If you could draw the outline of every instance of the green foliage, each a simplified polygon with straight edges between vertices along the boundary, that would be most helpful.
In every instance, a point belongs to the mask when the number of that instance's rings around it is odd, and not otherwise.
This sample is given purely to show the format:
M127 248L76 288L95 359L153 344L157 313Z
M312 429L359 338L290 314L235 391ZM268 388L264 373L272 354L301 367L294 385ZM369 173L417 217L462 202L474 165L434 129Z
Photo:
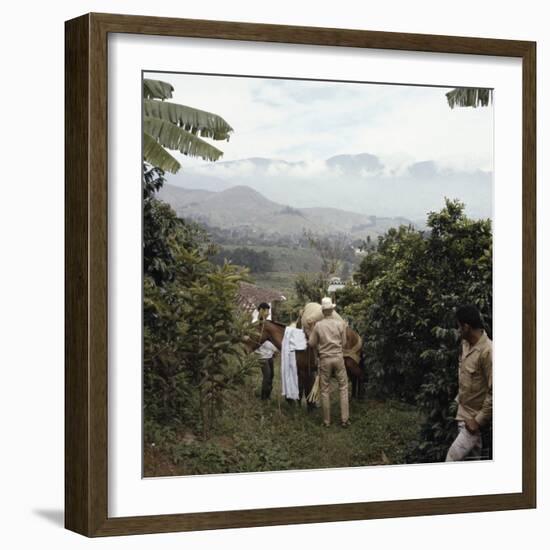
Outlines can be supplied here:
M166 150L154 137L144 132L143 135L143 157L146 162L154 166L162 167L163 170L173 173L176 173L181 167L180 163L169 153Z
M156 142L164 148L172 150L176 150L185 155L196 157L200 157L205 160L214 161L219 159L223 154L220 150L209 144L190 132L168 121L158 118L144 116L143 121L143 127L146 135L153 138Z
M246 273L240 268L227 264L218 267L207 260L213 250L204 231L194 224L178 219L171 207L154 198L153 191L162 185L162 172L158 169L144 167L144 233L143 237L144 279L143 285L144 357L144 406L146 441L166 437L165 429L189 426L206 438L222 407L225 395L244 383L245 378L251 367L251 361L242 345L243 340L250 330L249 322L237 311L236 298L240 281L246 279Z
M347 238L341 235L331 237L314 235L311 231L305 231L304 235L310 247L314 249L317 253L322 262L321 271L326 278L329 278L338 272L344 260L353 262L354 258L353 250Z
M220 116L212 113L184 105L144 98L143 104L144 117L154 119L163 120L194 135L215 140L229 140L230 133L233 132L233 128Z
M173 86L170 84L162 81L149 79L143 79L143 97L149 99L159 99L163 100L172 98L172 93L174 90Z
M224 473L254 472L284 470L292 468L288 447L281 442L271 438L268 434L260 432L250 437L238 434L233 438L230 445L220 445L218 441L185 443L185 442L174 445L171 449L173 463L192 470L193 474Z
M350 315L350 311L354 308L350 307L364 300L365 294L364 288L358 285L351 284L347 284L337 291L336 298L337 311L342 316L343 316L353 330L360 332L363 330L364 324L362 321L362 316L360 316L356 319Z
M247 277L242 269L225 263L217 267L207 259L216 252L205 231L195 224L179 219L169 206L154 197L164 182L163 171L177 172L181 166L166 149L176 150L186 155L198 156L206 160L217 160L223 153L202 139L227 140L233 129L218 115L186 106L163 101L172 97L173 88L171 84L157 80L143 79L143 149L144 159L143 182L143 318L144 329L143 369L145 439L152 443L166 441L177 427L188 426L206 438L222 408L224 397L243 382L251 366L242 343L251 327L236 309L239 282Z
M218 115L187 106L164 101L172 97L173 88L171 84L165 82L149 79L143 79L143 148L144 162L175 174L182 166L166 149L178 151L185 155L197 157L210 161L218 160L224 153L209 143L202 138L209 138L215 140L229 140L229 136L233 129L223 118Z
M427 349L421 354L421 358L427 362L428 368L421 386L416 397L417 406L424 412L426 419L418 435L418 440L411 443L408 454L408 461L416 463L421 462L436 462L444 460L447 452L456 435L456 422L455 418L457 406L455 399L458 390L457 383L457 347L459 343L459 333L454 329L436 329L437 336L440 340L440 347L436 349Z
M493 97L493 90L485 88L456 88L447 93L446 94L447 100L450 107L453 108L456 106L463 107L471 107L486 106L490 103L492 103Z
M287 325L298 322L300 316L300 312L303 307L303 303L298 302L295 298L291 297L292 298L282 301L275 301L272 305L272 315L274 321Z
M326 292L329 282L328 276L323 272L320 273L312 274L305 273L297 275L294 283L297 301L302 304L302 306L308 302L316 302L320 303Z
M354 401L350 402L350 411L353 422L351 429L343 430L336 424L328 431L322 427L321 408L307 413L304 407L289 406L280 396L280 371L278 358L275 367L274 389L270 401L258 400L258 391L261 384L261 374L259 366L253 371L249 383L240 390L239 394L229 396L222 416L212 430L209 439L205 441L193 436L185 429L176 435L159 433L155 444L145 447L145 476L208 474L234 472L259 472L296 469L311 469L405 463L409 442L417 435L422 419L415 407L391 400L362 402ZM338 399L331 399L333 419L338 418L339 408Z
M355 320L358 329L364 336L364 352L371 391L378 396L396 398L418 405L428 418L421 434L421 443L411 453L411 460L442 460L453 434L453 409L457 388L457 360L459 352L454 311L460 304L475 304L483 315L490 336L492 320L492 239L490 220L470 220L464 214L464 205L457 201L446 200L445 208L428 216L428 231L424 233L405 226L390 230L380 239L376 248L365 257L354 277L361 287L339 295L340 304L345 303L345 313Z
M264 273L274 270L274 258L266 251L257 251L251 248L245 247L238 247L231 250L222 249L215 255L211 257L211 262L218 264L223 264L226 260L234 264L243 266L249 269L251 273Z

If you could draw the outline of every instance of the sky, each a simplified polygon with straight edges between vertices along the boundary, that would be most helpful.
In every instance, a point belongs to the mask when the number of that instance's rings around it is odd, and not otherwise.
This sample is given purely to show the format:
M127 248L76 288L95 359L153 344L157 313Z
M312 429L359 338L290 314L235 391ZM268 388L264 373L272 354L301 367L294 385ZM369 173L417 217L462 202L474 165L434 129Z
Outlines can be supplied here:
M415 220L424 219L428 212L443 208L445 197L460 199L466 206L466 213L473 217L492 217L493 127L493 107L449 108L445 94L451 88L384 84L294 80L228 76L146 73L145 77L169 82L175 88L171 101L215 113L223 117L234 129L229 141L210 141L223 152L223 157L214 163L172 152L183 166L176 176L167 178L168 183L187 188L214 190L240 185L251 187L272 201L296 207L332 207L376 216L403 216ZM358 170L346 163L325 162L336 155L361 155L364 163ZM267 165L245 160L256 158L271 159Z
M475 170L492 171L493 153L493 108L448 108L445 93L450 89L418 86L269 79L262 78L154 73L148 73L144 76L170 82L175 89L172 101L215 113L223 117L235 130L229 142L213 142L224 152L223 161L260 157L314 163L339 154L371 153L377 156L388 166L398 166L404 163L435 161L439 166L456 170ZM185 165L194 166L204 163L199 159L191 159L175 153Z

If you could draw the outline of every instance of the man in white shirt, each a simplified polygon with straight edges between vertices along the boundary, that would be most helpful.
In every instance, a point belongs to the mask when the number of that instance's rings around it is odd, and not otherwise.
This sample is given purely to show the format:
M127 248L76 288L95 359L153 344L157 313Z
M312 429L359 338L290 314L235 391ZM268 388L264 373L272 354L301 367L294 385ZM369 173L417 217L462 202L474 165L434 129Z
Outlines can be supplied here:
M265 341L255 352L261 359L262 378L261 397L262 400L266 400L270 398L272 390L274 374L274 361L273 357L278 350L271 342ZM266 319L269 317L270 305L264 302L258 306L258 320L261 321Z

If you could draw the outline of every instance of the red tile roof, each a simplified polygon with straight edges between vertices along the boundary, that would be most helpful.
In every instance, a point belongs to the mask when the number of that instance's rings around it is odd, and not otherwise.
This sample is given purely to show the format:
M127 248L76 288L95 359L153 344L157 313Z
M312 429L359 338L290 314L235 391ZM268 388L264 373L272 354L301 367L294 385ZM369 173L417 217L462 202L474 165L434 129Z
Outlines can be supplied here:
M256 309L259 304L263 302L271 303L272 302L286 300L285 296L275 290L262 288L250 283L241 282L238 298L237 300L239 305L244 309L250 311Z

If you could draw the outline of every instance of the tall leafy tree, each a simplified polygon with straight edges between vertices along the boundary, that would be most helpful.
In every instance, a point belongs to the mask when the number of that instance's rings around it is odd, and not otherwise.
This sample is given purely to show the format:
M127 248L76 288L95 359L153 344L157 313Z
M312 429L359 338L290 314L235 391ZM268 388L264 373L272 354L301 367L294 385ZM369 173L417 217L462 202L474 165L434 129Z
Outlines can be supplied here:
M445 208L428 216L428 231L422 232L406 226L389 230L379 241L377 247L366 256L354 277L360 287L339 293L339 303L349 317L353 318L364 337L364 350L371 391L380 397L401 399L417 405L425 414L426 420L411 455L411 462L443 460L454 435L454 400L457 390L458 335L454 311L461 304L475 304L482 313L490 335L492 322L492 233L490 220L472 220L465 215L463 203L447 200Z

